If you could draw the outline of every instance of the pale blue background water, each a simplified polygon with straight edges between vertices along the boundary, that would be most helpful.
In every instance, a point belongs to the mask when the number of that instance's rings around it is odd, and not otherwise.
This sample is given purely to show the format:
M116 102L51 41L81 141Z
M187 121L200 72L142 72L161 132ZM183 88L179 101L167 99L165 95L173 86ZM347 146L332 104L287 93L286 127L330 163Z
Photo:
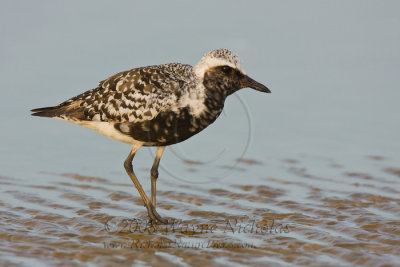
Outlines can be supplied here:
M159 1L152 2L132 1L3 1L0 10L0 81L1 88L0 175L17 177L31 181L44 179L42 172L57 173L77 173L127 181L122 163L130 149L128 145L116 142L84 128L60 121L29 116L29 109L57 104L73 96L96 86L99 81L117 72L139 66L177 61L194 65L206 51L222 47L231 49L239 55L248 74L269 87L273 93L269 95L246 89L227 101L225 114L213 125L194 138L167 151L162 161L164 179L172 179L170 173L184 181L205 182L212 177L223 177L226 170L235 164L234 160L244 154L245 158L257 159L267 165L247 168L246 183L251 183L251 176L279 176L279 171L267 163L287 158L301 159L305 156L331 159L351 166L360 171L370 169L364 158L369 155L385 156L388 166L400 163L400 104L399 76L400 64L400 3L396 1ZM144 149L135 160L136 169L151 167L151 154ZM198 166L198 172L189 172L180 157L210 163ZM316 170L321 167L311 160L310 167ZM232 179L239 180L243 178L233 175ZM248 137L251 141L246 149Z
M3 179L0 201L6 212L24 211L18 207L63 215L67 218L82 216L76 210L89 208L84 204L66 199L61 190L49 191L32 185L59 186L67 179L58 174L71 173L101 177L112 181L119 193L138 195L133 186L122 186L130 183L122 164L130 149L128 145L114 141L88 129L53 119L30 117L30 109L57 104L71 97L96 86L98 82L120 71L140 66L178 61L195 65L202 55L212 49L223 47L231 49L239 55L248 74L273 90L270 95L246 89L228 99L224 114L209 128L186 142L168 148L162 159L158 189L201 196L214 201L194 209L203 211L226 212L230 216L242 211L228 210L221 202L281 214L303 212L284 203L289 200L310 209L307 216L319 218L318 211L331 202L315 196L315 189L328 199L354 200L354 195L383 196L398 199L399 177L388 172L386 168L400 169L400 81L400 1L164 1L28 1L0 0L0 176L16 178L11 180ZM263 203L212 195L216 188L226 188L233 193L236 184L265 185L272 191L284 192L277 201ZM378 201L378 204L352 215L338 226L360 228L358 217L371 217L384 225L398 219L396 204ZM313 243L325 239L327 232L334 239L355 241L351 235L329 230L329 225L314 225L311 239L303 232L292 231L293 242L303 239ZM134 167L145 188L149 189L148 169L152 163L153 150L143 149L135 158ZM190 220L193 202L180 209L158 209L163 216ZM66 189L109 203L116 202L101 190L66 187ZM341 257L327 253L314 255L315 264L345 265ZM375 260L394 264L400 260L396 255L368 253ZM28 201L36 196L50 203L75 207L67 211ZM104 207L96 211L114 216L131 216L130 209L125 212ZM15 254L6 249L1 254L2 259L21 265L23 259L14 259ZM235 162L240 156L263 163L251 165ZM25 264L42 266L43 262L30 255ZM161 194L158 201L179 205ZM381 236L393 241L397 236L382 232ZM265 258L269 262L280 261L278 256ZM205 163L187 165L183 159ZM58 226L54 239L65 230ZM380 156L384 160L375 160L369 156ZM31 214L20 215L29 218Z

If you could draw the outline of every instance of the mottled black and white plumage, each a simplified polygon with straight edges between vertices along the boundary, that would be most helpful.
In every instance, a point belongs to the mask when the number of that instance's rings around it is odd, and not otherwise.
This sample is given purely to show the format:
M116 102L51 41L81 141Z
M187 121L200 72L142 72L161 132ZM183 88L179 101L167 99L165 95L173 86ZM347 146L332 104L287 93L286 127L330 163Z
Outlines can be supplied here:
M218 49L205 54L196 66L174 63L142 67L136 68L118 73L99 83L98 87L74 97L56 106L36 109L32 110L34 116L53 117L93 129L110 138L133 145L132 157L141 146L155 146L162 147L183 141L196 134L215 121L222 111L226 97L240 89L246 87L269 93L268 88L248 77L242 68L238 56L226 49ZM166 222L155 212L155 195L153 203L148 202L138 187L149 213L150 218L156 221ZM164 147L155 162L152 171L152 196L153 192L153 179L156 174L154 170L158 168L158 163Z

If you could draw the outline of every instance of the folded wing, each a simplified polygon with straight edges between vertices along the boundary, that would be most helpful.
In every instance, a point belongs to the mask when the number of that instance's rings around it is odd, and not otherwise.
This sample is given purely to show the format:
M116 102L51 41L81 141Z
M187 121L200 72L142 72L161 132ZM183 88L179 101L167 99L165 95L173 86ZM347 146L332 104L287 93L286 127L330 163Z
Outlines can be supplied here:
M134 69L118 73L99 83L97 88L85 92L64 102L57 106L36 109L32 110L33 116L54 117L71 120L103 121L112 122L141 122L150 120L155 117L164 110L174 111L177 107L178 100L187 89L189 81L170 70L177 64L164 64L166 65L151 66ZM183 65L183 69L191 67Z

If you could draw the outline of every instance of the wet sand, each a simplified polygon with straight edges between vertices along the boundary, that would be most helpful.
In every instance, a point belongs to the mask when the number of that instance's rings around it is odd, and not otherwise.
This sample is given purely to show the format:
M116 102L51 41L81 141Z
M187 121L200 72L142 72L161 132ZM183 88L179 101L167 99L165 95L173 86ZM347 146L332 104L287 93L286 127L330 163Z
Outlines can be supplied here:
M55 266L83 266L91 263L102 266L131 265L145 266L150 265L176 266L233 265L259 265L284 266L292 264L310 266L394 266L400 262L400 168L386 164L385 159L378 156L369 156L365 159L375 171L359 172L328 159L314 160L328 167L323 171L314 170L302 159L280 159L268 164L252 159L241 159L233 170L232 176L248 176L247 171L252 168L279 168L281 176L272 177L266 176L243 179L240 183L233 179L204 185L183 183L170 178L160 176L158 184L158 212L171 220L169 225L149 225L145 208L136 190L127 176L126 183L113 183L110 177L90 177L77 174L55 174L43 173L44 181L39 184L22 178L0 177L1 198L0 207L0 264L4 266L37 266L45 264ZM188 174L204 172L202 165L187 161L181 165L188 168ZM148 171L143 168L139 177L143 177ZM140 179L147 190L148 180Z

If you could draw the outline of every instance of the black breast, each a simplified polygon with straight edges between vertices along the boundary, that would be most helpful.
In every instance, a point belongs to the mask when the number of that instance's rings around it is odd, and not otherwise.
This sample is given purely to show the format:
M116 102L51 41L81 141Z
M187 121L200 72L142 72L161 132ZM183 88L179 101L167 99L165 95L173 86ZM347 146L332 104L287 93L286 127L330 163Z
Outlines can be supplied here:
M163 112L157 115L154 119L147 121L134 123L130 122L120 123L116 123L114 127L122 133L130 136L135 140L143 142L148 146L164 146L179 143L200 132L213 122L214 122L221 112L222 110L222 106L219 110L213 110L213 112L204 112L201 116L197 117L191 115L188 108L181 109L179 113L173 112Z

